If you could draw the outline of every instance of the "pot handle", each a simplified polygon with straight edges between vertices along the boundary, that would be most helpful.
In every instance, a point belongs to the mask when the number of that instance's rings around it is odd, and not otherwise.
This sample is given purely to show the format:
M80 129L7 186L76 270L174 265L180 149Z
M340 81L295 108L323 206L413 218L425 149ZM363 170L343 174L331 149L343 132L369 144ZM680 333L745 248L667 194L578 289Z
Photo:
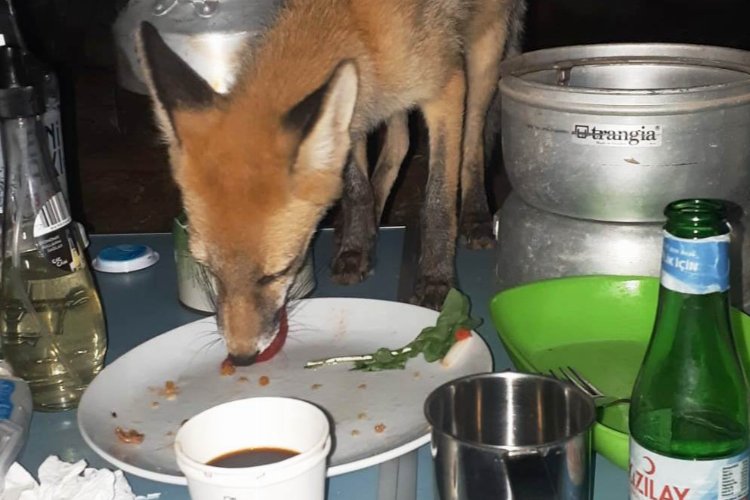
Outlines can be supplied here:
M179 3L188 4L192 4L197 15L202 18L210 18L218 11L220 0L155 0L152 9L153 14L156 16L161 16L168 13Z
M155 0L152 8L152 12L155 16L159 16L167 14L178 2L178 0Z

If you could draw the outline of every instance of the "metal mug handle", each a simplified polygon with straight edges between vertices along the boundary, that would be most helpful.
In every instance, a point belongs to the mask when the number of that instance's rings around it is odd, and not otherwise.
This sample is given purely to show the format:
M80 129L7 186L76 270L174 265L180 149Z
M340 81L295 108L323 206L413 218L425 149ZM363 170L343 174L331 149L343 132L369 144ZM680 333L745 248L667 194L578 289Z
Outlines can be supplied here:
M509 467L513 457L519 457L523 455L527 457L534 456L542 466L546 480L547 489L545 487L544 497L553 500L561 499L560 493L557 488L555 479L549 468L547 463L539 450L528 450L523 452L504 451L500 457L500 460L505 480L505 487L510 496L508 498L520 500L528 497L528 493L521 491L514 491L513 483L511 479L514 475ZM523 467L527 467L528 463L526 462Z

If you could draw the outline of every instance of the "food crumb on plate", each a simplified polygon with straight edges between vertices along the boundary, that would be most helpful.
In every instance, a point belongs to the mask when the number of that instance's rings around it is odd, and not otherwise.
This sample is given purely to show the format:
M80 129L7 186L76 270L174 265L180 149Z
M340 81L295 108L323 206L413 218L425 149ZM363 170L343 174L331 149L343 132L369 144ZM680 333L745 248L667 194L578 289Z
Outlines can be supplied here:
M368 418L367 413L363 412L359 413L357 418L360 420L363 420Z
M316 383L310 386L312 390L316 390L322 387L322 384Z
M382 423L379 423L374 426L374 429L376 433L382 433L386 430L386 426Z
M355 429L351 431L351 435L354 436L358 436L360 434L359 430Z
M358 384L358 389L365 389L367 388L367 384L363 383L359 385Z
M141 444L145 438L144 434L141 433L134 429L125 429L119 426L115 428L115 433L119 441L128 444Z
M238 377L237 381L240 382L244 383L249 382L249 381L248 377L244 376L239 376L241 377Z
M180 392L179 388L171 379L165 382L164 388L159 390L159 395L164 396L167 400L172 400L176 399L176 397Z
M117 418L117 413L113 411L111 413L112 418Z
M156 409L159 408L160 405L159 402L156 401L152 401L150 406L151 406L152 409Z
M259 378L259 385L264 386L268 385L270 382L270 378L264 375Z
M413 375L415 379L416 378L420 378L421 374L421 372L419 371L415 371Z
M231 360L227 356L222 362L220 366L220 372L221 376L228 376L233 375L236 371L235 367Z

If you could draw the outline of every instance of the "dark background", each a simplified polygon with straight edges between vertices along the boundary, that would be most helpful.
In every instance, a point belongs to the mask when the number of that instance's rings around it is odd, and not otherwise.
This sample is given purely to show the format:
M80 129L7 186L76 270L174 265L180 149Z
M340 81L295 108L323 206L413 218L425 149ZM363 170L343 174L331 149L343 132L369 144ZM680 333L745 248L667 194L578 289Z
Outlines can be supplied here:
M72 207L76 218L84 223L90 232L101 233L169 231L180 206L179 194L171 179L164 148L153 125L146 97L119 89L116 84L111 26L126 0L13 0L21 29L31 50L38 56L53 64L61 81L66 154ZM523 47L525 51L557 46L592 43L627 42L682 42L750 49L750 0L529 0ZM424 135L416 119L413 146L385 219L384 224L401 224L417 215L425 172ZM489 185L496 203L501 202L508 188L501 168L492 165ZM327 221L336 220L336 210Z

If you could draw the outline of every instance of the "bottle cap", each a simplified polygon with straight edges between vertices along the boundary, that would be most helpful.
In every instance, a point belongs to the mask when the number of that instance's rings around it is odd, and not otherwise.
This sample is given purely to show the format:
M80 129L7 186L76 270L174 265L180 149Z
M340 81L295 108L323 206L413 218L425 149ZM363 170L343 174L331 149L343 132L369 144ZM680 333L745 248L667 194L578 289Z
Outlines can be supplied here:
M40 74L34 65L29 63L27 55L20 49L3 45L0 49L0 118L6 119L33 116L41 114L44 109L42 94L37 87L40 82Z
M149 247L145 245L121 244L122 245L108 246L101 250L93 261L93 266L97 271L112 273L124 273L131 272L147 268L155 264L159 259L159 254Z

